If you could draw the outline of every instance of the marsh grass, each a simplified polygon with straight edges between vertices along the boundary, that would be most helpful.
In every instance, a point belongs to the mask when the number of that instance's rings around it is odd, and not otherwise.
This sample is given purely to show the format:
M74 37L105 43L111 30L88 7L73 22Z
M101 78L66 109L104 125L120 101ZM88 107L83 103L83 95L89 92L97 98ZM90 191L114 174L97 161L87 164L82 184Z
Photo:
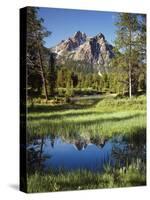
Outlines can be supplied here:
M46 174L40 172L36 172L32 175L28 177L28 192L39 192L54 191L75 190L90 189L109 188L124 187L137 186L141 186L146 184L146 175L145 170L141 169L141 162L137 161L129 165L129 166L118 169L113 169L108 166L105 170L105 172L101 174L102 173L93 173L89 171L85 170L80 170L68 172L60 172L57 174L50 172Z

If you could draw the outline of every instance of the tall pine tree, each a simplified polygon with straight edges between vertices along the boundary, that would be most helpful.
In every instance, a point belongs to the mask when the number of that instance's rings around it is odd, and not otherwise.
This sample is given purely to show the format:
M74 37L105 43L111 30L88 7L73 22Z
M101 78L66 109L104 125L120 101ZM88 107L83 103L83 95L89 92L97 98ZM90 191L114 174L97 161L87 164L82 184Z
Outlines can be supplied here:
M44 38L48 36L50 33L50 32L46 30L46 29L43 25L43 21L42 17L40 20L38 17L38 8L30 7L28 7L27 10L27 56L26 61L27 59L28 75L28 83L29 83L28 87L32 90L34 89L36 92L35 80L40 80L39 83L40 84L42 85L44 91L45 99L48 100L48 95L46 79L45 68L46 64L45 55L46 47L45 49L43 45L44 43ZM39 87L38 85L37 88ZM34 80L33 78L34 76Z
M134 66L133 62L135 61L135 51L137 44L137 35L139 28L139 26L137 14L126 13L125 13L118 14L118 15L116 24L118 29L117 32L117 37L115 42L117 47L122 53L124 56L124 62L126 63L126 67L128 70L128 84L129 96L131 99L132 95L132 88L133 82L136 80L132 80L133 75L134 77L134 72L133 68Z

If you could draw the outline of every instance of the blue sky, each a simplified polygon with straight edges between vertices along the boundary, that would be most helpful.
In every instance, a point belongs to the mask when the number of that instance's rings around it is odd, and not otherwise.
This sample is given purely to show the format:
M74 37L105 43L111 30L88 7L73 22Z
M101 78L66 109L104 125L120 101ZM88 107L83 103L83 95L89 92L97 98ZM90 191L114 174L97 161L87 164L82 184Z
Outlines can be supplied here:
M46 47L50 47L54 46L60 42L61 40L66 39L71 36L77 31L85 32L88 36L93 36L101 32L105 35L106 40L112 44L115 37L115 29L116 29L114 25L115 19L115 13L111 12L92 11L74 10L64 9L44 8L40 8L38 12L39 17L42 17L44 20L44 25L48 30L52 32L52 33L49 37L45 39L45 45Z

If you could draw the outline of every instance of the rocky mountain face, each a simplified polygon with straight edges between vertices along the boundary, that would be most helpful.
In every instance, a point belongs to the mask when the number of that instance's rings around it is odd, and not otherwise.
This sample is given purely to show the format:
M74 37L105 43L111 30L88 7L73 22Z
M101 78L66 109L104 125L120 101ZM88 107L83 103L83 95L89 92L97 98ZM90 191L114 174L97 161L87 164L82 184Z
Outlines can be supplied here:
M59 44L52 48L52 51L56 53L56 57L59 62L64 63L69 60L77 61L81 61L93 67L93 69L98 69L101 67L106 67L108 66L111 59L114 55L113 50L113 46L106 41L105 36L101 33L93 37L88 37L85 33L78 31L71 37L66 40L62 40Z

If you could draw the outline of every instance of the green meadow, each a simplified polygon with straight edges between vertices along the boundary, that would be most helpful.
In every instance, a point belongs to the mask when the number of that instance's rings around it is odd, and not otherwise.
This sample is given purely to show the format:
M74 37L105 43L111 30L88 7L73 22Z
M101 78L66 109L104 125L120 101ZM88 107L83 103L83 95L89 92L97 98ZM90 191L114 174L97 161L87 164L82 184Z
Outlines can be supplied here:
M65 136L72 136L78 134L82 135L86 137L93 135L107 136L111 137L115 135L126 134L131 134L136 133L140 131L145 130L146 124L146 100L145 95L141 97L135 97L131 99L126 98L120 99L109 98L105 98L96 103L89 105L84 104L84 105L76 103L72 104L52 105L47 104L43 105L39 104L36 104L32 107L28 106L28 121L27 125L28 131L29 136L37 135L50 134Z
M35 137L46 136L50 135L59 136L63 138L74 138L78 137L91 138L111 138L115 136L122 136L128 139L133 138L137 146L140 139L145 144L146 132L146 97L144 96L134 97L130 99L128 98L123 98L107 96L99 100L96 100L89 104L84 103L81 101L71 103L59 104L56 105L52 104L40 104L28 105L28 115L27 117L28 121L27 125L28 137L29 140ZM122 168L118 167L112 169L109 165L105 167L104 173L94 173L85 170L69 171L71 172L61 171L57 173L52 171L46 172L36 171L32 174L28 174L28 191L31 192L57 191L66 190L101 188L121 187L141 185L146 185L146 163L140 160L134 160Z

